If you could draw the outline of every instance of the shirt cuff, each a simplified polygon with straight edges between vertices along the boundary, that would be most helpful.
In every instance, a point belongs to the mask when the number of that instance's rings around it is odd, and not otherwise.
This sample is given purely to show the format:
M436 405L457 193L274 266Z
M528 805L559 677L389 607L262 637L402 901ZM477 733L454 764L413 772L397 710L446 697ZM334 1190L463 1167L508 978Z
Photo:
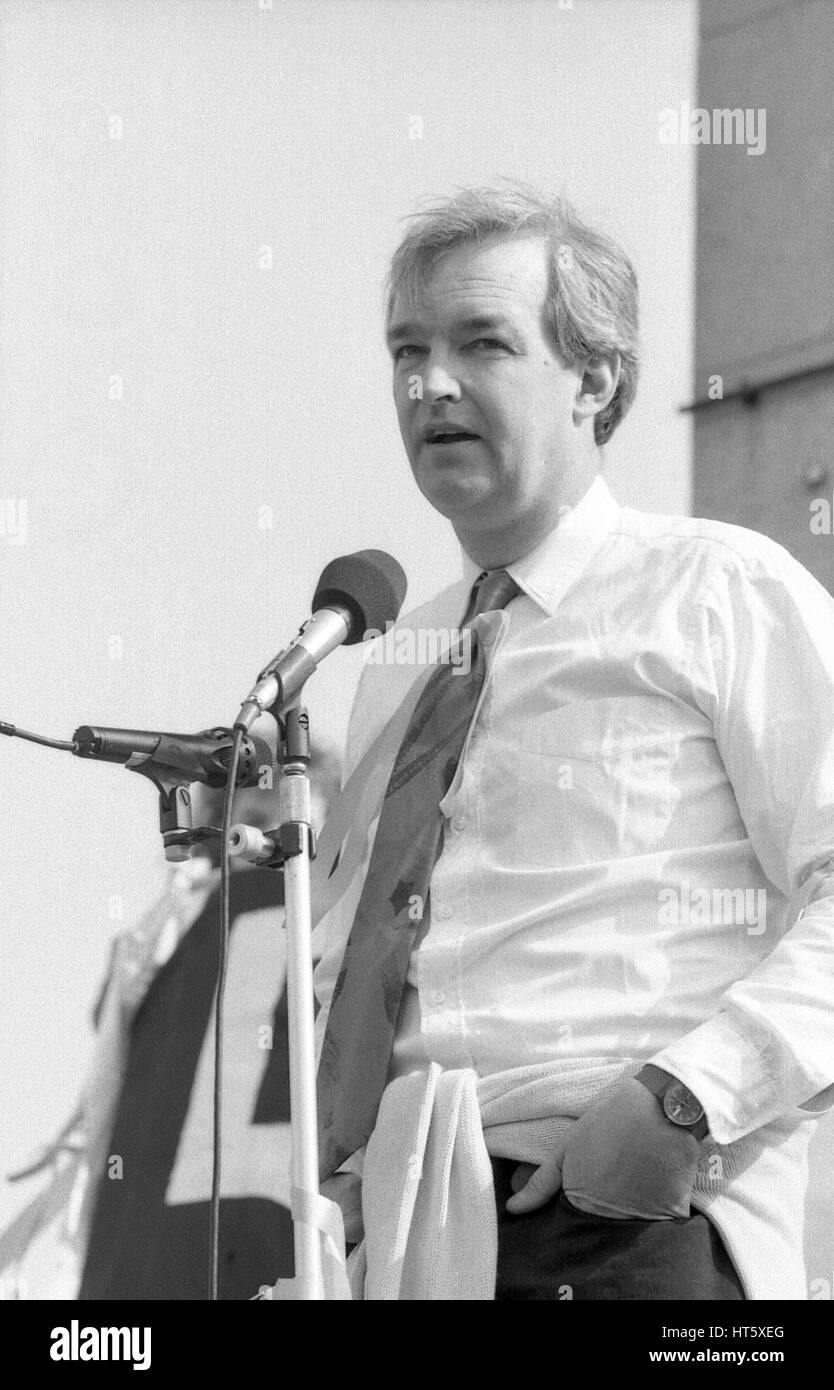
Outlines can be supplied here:
M784 1071L774 1039L763 1030L743 1028L728 1012L722 1011L650 1058L650 1062L677 1077L697 1096L707 1115L710 1136L720 1145L732 1143L776 1117L797 1102L786 1100Z

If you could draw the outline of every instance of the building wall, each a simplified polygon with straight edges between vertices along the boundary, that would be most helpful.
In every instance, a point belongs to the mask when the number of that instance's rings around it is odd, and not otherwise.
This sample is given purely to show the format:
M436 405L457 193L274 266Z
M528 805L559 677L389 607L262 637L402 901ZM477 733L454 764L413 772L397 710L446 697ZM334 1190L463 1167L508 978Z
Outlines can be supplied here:
M834 593L834 536L824 526L832 504L831 441L834 419L834 319L834 218L834 109L829 56L834 49L834 6L827 0L701 0L698 105L708 110L741 107L766 112L751 128L763 146L761 154L748 154L745 145L701 144L697 151L696 351L693 512L766 532L785 547ZM814 1148L806 1243L810 1296L832 1298L834 1279L834 1120L829 1115L820 1127ZM745 399L731 394L781 377L797 377ZM827 499L827 507L810 507L816 498Z
M830 96L830 65L824 56L834 50L834 6L824 0L702 0L698 103L704 109L743 108L766 112L762 153L749 155L743 145L704 144L698 147L695 401L705 402L695 413L694 512L751 527L778 539L832 591L834 587L834 537L811 532L811 500L832 495L830 438L834 419L834 372L824 369L834 361L834 277L832 273L834 185L834 109ZM725 398L745 387L807 371L815 373L760 393L755 401L710 399L710 381L720 376Z

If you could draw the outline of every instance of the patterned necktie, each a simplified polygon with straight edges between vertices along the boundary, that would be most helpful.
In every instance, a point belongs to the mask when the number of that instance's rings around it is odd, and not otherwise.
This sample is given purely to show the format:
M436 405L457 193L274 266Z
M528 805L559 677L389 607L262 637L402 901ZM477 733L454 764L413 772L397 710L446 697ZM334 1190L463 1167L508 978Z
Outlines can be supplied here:
M330 1175L370 1137L387 1079L401 999L416 933L428 906L429 880L441 848L443 816L438 806L452 782L485 677L487 662L476 630L471 629L471 670L463 676L447 661L431 675L417 703L397 755L387 787L365 882L333 993L317 1078L321 1179ZM505 607L521 591L506 569L484 572L475 584L463 627L479 614Z

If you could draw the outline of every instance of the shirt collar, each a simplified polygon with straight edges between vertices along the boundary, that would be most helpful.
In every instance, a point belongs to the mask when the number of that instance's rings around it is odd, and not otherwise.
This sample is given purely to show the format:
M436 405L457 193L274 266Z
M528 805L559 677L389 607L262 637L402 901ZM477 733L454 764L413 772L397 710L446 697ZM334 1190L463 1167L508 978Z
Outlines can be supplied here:
M554 529L526 555L505 567L525 594L535 601L549 616L553 616L562 598L612 531L619 517L620 505L615 499L602 475L598 473L578 503L565 511ZM461 547L464 579L469 589L483 571Z

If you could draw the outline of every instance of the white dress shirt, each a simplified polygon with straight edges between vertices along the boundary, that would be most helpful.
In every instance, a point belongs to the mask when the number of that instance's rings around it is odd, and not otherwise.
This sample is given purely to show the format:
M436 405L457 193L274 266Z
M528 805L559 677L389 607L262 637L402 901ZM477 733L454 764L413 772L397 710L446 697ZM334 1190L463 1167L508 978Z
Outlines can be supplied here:
M806 1297L801 1260L801 1224L807 1149L816 1114L834 1102L834 600L783 548L759 534L715 521L657 516L619 506L600 474L579 503L533 551L507 568L523 592L486 623L487 677L454 779L443 802L444 844L430 882L430 908L411 960L392 1062L392 1076L430 1066L474 1068L480 1078L517 1067L595 1061L633 1074L649 1060L681 1078L705 1105L716 1165L703 1201L730 1246L750 1297ZM422 668L397 661L397 633L452 628L461 621L479 567L464 553L464 576L374 644L357 692L348 735L346 777L389 718ZM361 886L362 875L321 924L319 1039Z

